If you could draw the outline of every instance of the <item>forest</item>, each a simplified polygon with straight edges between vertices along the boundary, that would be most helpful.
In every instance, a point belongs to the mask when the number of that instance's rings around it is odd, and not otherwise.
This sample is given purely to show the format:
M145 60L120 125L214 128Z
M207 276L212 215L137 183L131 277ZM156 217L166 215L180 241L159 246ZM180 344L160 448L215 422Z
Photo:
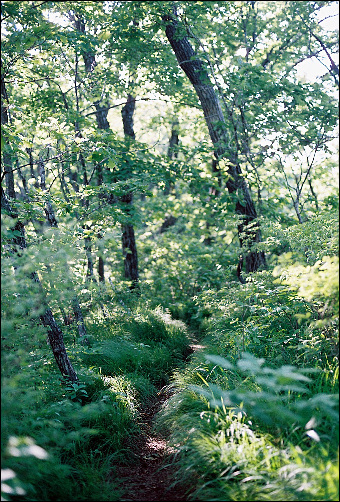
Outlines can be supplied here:
M338 3L334 1L36 1L1 1L1 378L1 501L339 501L339 327L338 46Z

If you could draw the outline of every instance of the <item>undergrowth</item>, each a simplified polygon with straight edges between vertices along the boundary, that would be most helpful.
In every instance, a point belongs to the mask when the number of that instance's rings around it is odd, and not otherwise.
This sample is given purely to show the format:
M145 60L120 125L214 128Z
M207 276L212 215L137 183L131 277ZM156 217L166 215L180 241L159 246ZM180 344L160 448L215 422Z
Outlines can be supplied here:
M138 418L141 407L146 405L160 387L168 382L170 372L181 364L187 352L189 338L184 324L179 321L173 321L168 313L159 308L152 311L140 306L128 312L111 304L113 314L103 317L98 314L88 323L89 345L74 342L69 350L70 356L78 370L79 382L67 383L60 378L50 354L41 343L24 356L20 354L20 372L11 372L10 366L15 357L13 353L4 359L3 371L7 367L3 381L4 391L2 395L2 486L3 500L119 500L122 493L114 474L116 464L128 461L130 456L126 446L126 440L139 434ZM70 327L65 339L71 344L74 337L75 327Z
M338 368L336 326L333 316L326 323L318 324L318 312L315 304L306 301L281 283L276 283L269 272L256 273L243 287L236 283L218 291L205 291L196 297L195 316L200 322L205 335L201 341L204 348L194 355L184 371L176 371L169 386L172 396L158 415L157 427L171 435L171 443L176 452L177 482L196 488L187 495L189 500L338 500Z

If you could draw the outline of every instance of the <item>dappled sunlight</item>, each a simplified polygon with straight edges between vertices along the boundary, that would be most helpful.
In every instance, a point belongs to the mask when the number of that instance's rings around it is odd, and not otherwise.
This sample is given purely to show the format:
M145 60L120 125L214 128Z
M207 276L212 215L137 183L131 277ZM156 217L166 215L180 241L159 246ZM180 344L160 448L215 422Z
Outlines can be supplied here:
M339 501L338 465L339 423L339 266L338 109L339 99L338 19L339 1L280 1L73 1L62 2L10 0L1 2L1 219L2 501L204 501Z

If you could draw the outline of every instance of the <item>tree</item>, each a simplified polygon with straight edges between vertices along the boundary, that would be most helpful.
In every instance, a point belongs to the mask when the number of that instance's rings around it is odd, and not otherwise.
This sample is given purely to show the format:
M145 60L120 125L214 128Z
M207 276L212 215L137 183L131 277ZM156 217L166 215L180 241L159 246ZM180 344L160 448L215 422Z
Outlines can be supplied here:
M122 243L124 259L124 264L125 278L132 281L131 290L138 289L138 282L139 278L138 263L137 250L134 229L132 223L128 222L122 225ZM131 140L135 140L135 135L133 125L133 115L135 107L135 98L129 93L126 103L122 109L121 113L123 122L124 134L127 139L127 149L129 146ZM126 207L125 211L128 217L131 216L133 200L133 194L129 191L119 199ZM127 167L127 180L129 177L129 167Z
M238 226L240 245L246 248L245 260L246 272L256 271L260 267L265 265L265 256L263 251L251 250L252 246L260 241L261 236L257 219L257 213L246 181L243 177L237 156L227 149L228 139L224 125L225 121L218 97L210 81L208 73L203 63L197 56L186 36L184 36L175 13L162 17L166 23L166 35L173 49L180 66L186 74L194 87L201 103L211 140L214 146L217 161L227 157L229 164L228 172L229 178L226 185L230 194L239 193L239 198L236 203L235 209L237 214L241 216L241 222Z
M30 275L32 281L38 285L40 292L40 300L43 308L43 312L40 316L40 319L43 325L48 328L48 340L52 350L54 357L62 376L68 379L72 382L75 382L79 379L67 354L63 338L63 334L55 319L46 299L46 295L42 287L38 274L34 271ZM23 252L27 247L25 235L24 226L19 220L12 229L14 235L12 242L14 248L13 252ZM1 196L1 208L6 213L14 220L16 220L18 216L13 209L9 200L2 189Z

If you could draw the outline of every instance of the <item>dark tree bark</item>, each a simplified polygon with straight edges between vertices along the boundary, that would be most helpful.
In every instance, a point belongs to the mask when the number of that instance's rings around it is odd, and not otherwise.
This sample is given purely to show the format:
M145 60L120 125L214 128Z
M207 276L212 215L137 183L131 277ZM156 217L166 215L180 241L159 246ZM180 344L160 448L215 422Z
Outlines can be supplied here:
M178 147L179 143L179 123L177 119L176 119L172 121L171 134L169 141L168 151L167 154L170 159L174 159L173 158L177 159L178 157L178 152L176 147Z
M132 282L131 286L131 290L138 290L139 273L138 268L138 260L136 243L133 225L129 223L122 225L122 245L124 260L124 277ZM133 194L129 193L122 197L121 196L121 201L127 205L126 211L129 216L131 214L132 196Z
M98 271L99 281L104 283L105 282L104 267L104 260L102 256L99 256L98 261Z
M138 290L139 288L138 280L139 282L138 260L136 243L133 225L130 223L122 224L122 245L124 260L124 274L125 278L131 281L131 290ZM122 115L124 134L127 139L135 140L135 135L133 127L133 117L135 106L135 99L130 93L127 98L127 101L123 108L121 113ZM125 211L128 216L132 215L133 196L132 192L128 192L120 198L120 201L124 203L125 207Z
M177 218L172 215L169 215L168 217L167 215L161 226L159 230L160 235L161 234L163 233L176 223L177 219Z
M125 137L127 137L131 138L135 141L135 135L133 125L134 125L133 120L133 116L135 108L135 101L134 97L130 94L128 94L127 100L121 112L122 116L123 124L123 128Z
M230 194L238 194L239 198L236 203L235 210L242 220L238 227L240 245L244 250L244 259L246 272L256 271L260 267L265 265L265 256L263 252L255 251L250 248L261 240L261 236L255 207L247 184L243 177L237 157L237 151L231 151L228 147L228 140L226 132L225 119L217 95L209 77L206 67L196 54L186 36L179 35L179 24L175 14L163 15L163 19L166 23L166 35L180 65L192 84L197 94L201 104L211 140L214 146L214 151L217 161L225 156L229 161L228 178L226 185Z
M58 367L62 375L73 382L77 381L78 379L77 375L67 354L63 338L63 334L61 329L56 322L52 312L47 303L46 296L37 273L33 272L30 276L33 281L38 285L41 295L41 301L45 312L39 316L42 323L48 330L48 340ZM21 233L13 238L13 244L23 250L27 247L24 226L21 222L17 221L14 229ZM10 201L6 196L2 188L1 189L1 208L10 216L14 219L17 219L17 215L12 208Z
M177 148L179 144L179 124L178 119L174 119L172 123L171 131L171 135L169 139L169 143L167 153L168 158L172 160L173 159L177 159L178 157L178 152ZM164 195L169 195L173 189L174 188L174 184L170 181L169 180L166 184L164 191Z
M4 139L5 143L3 154L3 161L5 176L7 196L11 199L15 200L16 196L15 193L14 176L13 171L12 160L10 151L10 145L5 133L3 131L2 135ZM1 77L1 125L5 125L9 124L8 103L8 97L4 80L2 75Z
M96 118L98 129L102 130L106 130L110 129L110 125L107 119L108 111L108 105L104 106L105 107L101 106L99 102L95 103L96 111ZM105 273L104 268L105 264L103 255L101 254L98 258L98 271L99 281L103 283L105 282ZM102 166L103 165L99 164L97 170L97 186L101 186L103 183L103 171ZM114 196L113 198L111 194L105 198L109 204L115 202ZM100 194L101 199L105 197L104 194Z
M177 147L179 144L179 123L177 118L175 118L172 123L171 132L167 153L167 155L170 160L178 158L178 154ZM169 228L175 224L178 218L177 218L170 214L167 214L159 230L159 233L163 233ZM169 180L167 180L165 188L163 192L165 196L169 195L174 189L174 184Z
M108 111L109 111L109 107L108 103L104 103L102 106L99 101L94 103L96 110L96 117L98 128L102 130L106 130L110 129L110 125L107 119Z
M89 51L83 51L82 56L84 60L85 68L86 72L88 73L92 72L95 66L96 66L95 55L93 52ZM85 23L81 16L77 13L69 12L68 15L69 15L69 19L73 22L76 30L82 32L80 33L85 33Z

